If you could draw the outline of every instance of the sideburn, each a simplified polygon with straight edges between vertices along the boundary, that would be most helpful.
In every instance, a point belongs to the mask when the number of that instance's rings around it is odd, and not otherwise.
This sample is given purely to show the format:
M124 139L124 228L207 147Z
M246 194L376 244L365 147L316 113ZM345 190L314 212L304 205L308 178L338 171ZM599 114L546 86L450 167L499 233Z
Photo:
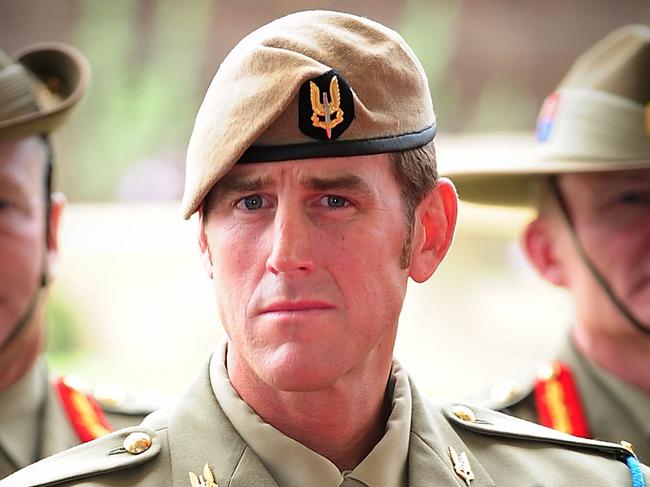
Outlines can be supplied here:
M410 256L412 248L412 244L414 233L414 216L415 210L409 202L405 198L405 214L406 218L405 231L405 237L403 241L400 259L400 263L401 269L405 269L409 267L410 263Z

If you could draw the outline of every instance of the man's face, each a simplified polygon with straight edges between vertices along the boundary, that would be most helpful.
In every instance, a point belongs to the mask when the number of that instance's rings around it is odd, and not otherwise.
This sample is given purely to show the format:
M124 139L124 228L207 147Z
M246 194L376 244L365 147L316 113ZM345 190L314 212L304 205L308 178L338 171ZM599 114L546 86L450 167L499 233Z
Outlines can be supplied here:
M27 310L39 287L45 261L46 244L45 229L45 207L44 182L46 162L46 150L43 142L37 136L13 141L0 141L0 347L4 343Z
M212 191L201 237L204 260L215 285L221 320L233 345L229 350L263 382L281 390L313 390L322 388L356 369L368 367L369 363L391 357L400 312L410 271L400 266L400 257L407 230L400 191L386 155L365 156L237 165Z
M592 261L608 282L613 291L640 321L650 327L650 169L597 174L570 174L559 177L560 190L567 203L578 237ZM585 267L566 235L561 241L558 258L563 262L566 285L573 295L580 320L585 326L598 328L609 333L631 332L632 328L621 324L625 319L612 305L586 267Z

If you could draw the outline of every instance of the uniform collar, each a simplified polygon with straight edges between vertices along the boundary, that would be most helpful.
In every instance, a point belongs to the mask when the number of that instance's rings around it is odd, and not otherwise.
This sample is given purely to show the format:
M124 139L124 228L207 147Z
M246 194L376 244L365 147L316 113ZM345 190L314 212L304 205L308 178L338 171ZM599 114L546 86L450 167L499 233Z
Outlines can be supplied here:
M650 421L648 421L648 411L650 411L650 395L644 391L633 386L625 382L603 369L593 364L592 363L593 371L599 381L602 383L612 396L617 397L626 407L629 413L634 417L635 421L644 432L646 437L650 437Z
M193 384L181 398L169 417L168 428L169 460L172 470L170 483L174 485L188 485L188 472L200 474L207 463L210 467L218 485L233 487L278 487L278 482L271 475L260 459L242 437L225 415L213 391L208 362L202 368ZM412 405L408 455L408 487L428 487L434 484L439 487L458 487L462 482L455 473L447 448L452 445L458 453L465 452L476 476L470 487L494 487L494 482L455 430L444 417L440 408L429 405L419 394L414 385L410 382Z
M394 359L389 380L388 392L392 389L391 399L392 409L387 423L385 434L368 456L350 473L350 477L360 481L369 486L408 486L407 464L411 424L412 402L410 384L406 373L398 362Z
M317 487L338 486L345 477L331 461L285 435L261 419L238 395L229 380L225 364L226 342L218 347L213 356L210 365L210 376L212 389L225 414L246 443L250 446L277 482L284 487L300 487L306 485ZM407 463L411 416L411 394L408 378L398 363L394 361L389 383L389 390L392 390L392 409L386 427L385 434L377 445L356 468L344 475L371 487L377 486L396 487L407 485Z
M46 396L47 379L42 362L37 361L21 379L0 393L0 443L4 449L18 465L25 466L33 462L39 428L39 407Z
M601 367L592 362L582 355L570 338L561 355L568 363L573 364L580 374L580 369L601 387L605 396L613 399L626 410L620 414L627 414L644 434L645 438L650 438L650 422L647 414L650 409L650 394L625 382Z
M75 446L79 441L64 411L58 396L48 378L47 369L42 360L38 360L30 370L19 381L0 393L0 445L10 456L14 463L20 466L25 466L34 462L36 455L43 458ZM40 440L40 446L36 445Z
M440 407L429 403L419 392L411 380L412 408L412 419L409 449L408 470L409 474L408 481L409 487L450 486L458 487L465 484L454 471L454 466L450 456L449 447L453 448L459 455L465 452L475 477L470 483L470 487L495 487L495 483L473 452L468 447L452 425L445 418Z

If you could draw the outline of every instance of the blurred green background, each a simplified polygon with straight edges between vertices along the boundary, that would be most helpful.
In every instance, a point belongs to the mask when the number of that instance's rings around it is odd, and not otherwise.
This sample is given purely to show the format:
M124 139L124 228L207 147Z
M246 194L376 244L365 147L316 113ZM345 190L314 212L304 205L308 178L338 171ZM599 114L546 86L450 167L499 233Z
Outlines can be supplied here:
M419 0L302 1L118 0L0 0L0 47L9 53L32 42L58 40L74 44L86 54L92 67L92 85L81 106L55 138L57 161L56 184L71 201L63 223L62 256L48 311L50 364L57 372L73 372L91 382L118 382L136 389L168 394L178 393L221 334L209 280L202 275L196 253L194 221L182 222L178 207L183 185L184 151L201 98L221 60L240 38L260 25L286 13L307 8L327 8L365 15L399 30L413 47L426 69L441 130L439 152L440 161L453 165L455 157L484 157L488 146L473 144L473 151L456 151L478 136L490 138L497 133L500 147L529 147L538 108L578 54L611 30L627 22L650 23L649 3L632 0L519 1ZM465 395L504 375L525 375L556 346L572 316L564 294L541 283L527 266L516 244L516 234L530 215L521 211L501 211L463 205L455 246L444 265L428 284L409 287L396 353L432 396Z

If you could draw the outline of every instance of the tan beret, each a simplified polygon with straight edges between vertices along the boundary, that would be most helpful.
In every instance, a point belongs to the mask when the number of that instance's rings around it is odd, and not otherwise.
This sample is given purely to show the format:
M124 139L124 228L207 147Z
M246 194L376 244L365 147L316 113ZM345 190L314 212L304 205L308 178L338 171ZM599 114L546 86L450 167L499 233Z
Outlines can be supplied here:
M627 25L609 34L579 57L553 93L548 96L541 109L537 124L537 146L529 158L512 161L490 159L490 153L482 160L445 162L441 159L439 168L441 173L454 179L461 200L490 204L526 206L530 204L530 187L538 178L555 174L630 170L650 167L650 28L642 25Z
M207 92L197 115L187 154L186 177L182 207L185 218L189 218L198 208L209 191L236 163L280 161L307 158L346 156L400 151L421 146L432 140L437 129L425 72L411 49L398 33L376 22L348 14L325 11L307 11L289 15L263 26L240 41L221 64Z
M62 123L72 107L77 103L87 88L89 77L89 69L87 61L79 51L67 45L59 43L43 43L27 46L10 57L0 50L0 140L49 133Z

